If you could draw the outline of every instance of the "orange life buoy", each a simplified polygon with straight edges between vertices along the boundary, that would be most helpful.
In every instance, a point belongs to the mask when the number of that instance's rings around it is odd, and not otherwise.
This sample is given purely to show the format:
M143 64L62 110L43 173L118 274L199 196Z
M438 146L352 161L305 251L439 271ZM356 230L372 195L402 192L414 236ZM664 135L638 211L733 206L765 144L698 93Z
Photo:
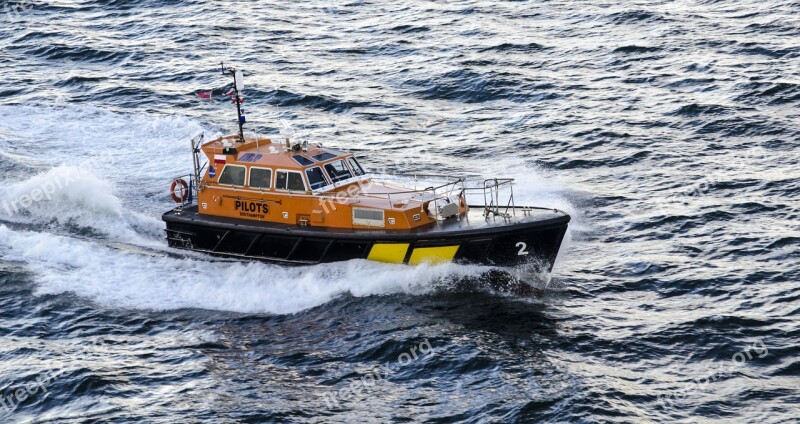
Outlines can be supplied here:
M185 180L178 178L173 181L170 187L170 193L171 197L175 202L180 204L184 203L188 199L189 193L189 189L188 185Z

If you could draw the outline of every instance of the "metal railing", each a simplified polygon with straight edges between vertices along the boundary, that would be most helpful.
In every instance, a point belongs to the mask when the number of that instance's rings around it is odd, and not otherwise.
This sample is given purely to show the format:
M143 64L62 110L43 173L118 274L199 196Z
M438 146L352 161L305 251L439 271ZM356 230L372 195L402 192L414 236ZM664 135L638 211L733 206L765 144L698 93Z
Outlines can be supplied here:
M418 177L427 178L441 178L449 181L435 186L431 186L421 189L412 189L390 192L369 192L364 195L371 197L380 197L385 196L391 208L395 207L392 196L396 199L401 196L403 197L402 201L410 202L411 201L419 202L421 212L424 212L425 205L438 200L449 199L455 192L464 193L466 189L464 185L465 179L460 177L452 177L443 175L429 174L393 174L393 176L408 177L413 177L416 184ZM438 207L433 208L434 217L438 220L440 218ZM410 197L407 195L414 195Z
M488 217L490 215L507 217L516 215L516 208L513 190L514 178L497 178L485 179L478 187L465 187L466 178L431 174L419 174L407 175L397 174L393 176L414 177L416 182L417 177L430 178L442 178L450 181L438 185L420 189L383 193L369 193L368 196L385 196L393 208L392 195L398 196L403 195L405 199L417 201L424 204L441 199L449 198L457 191L464 196L465 203L470 204L466 198L467 193L481 192L483 198L484 216ZM408 194L416 194L418 195L408 199ZM438 217L438 209L434 208L437 219Z
M467 188L466 191L482 191L484 202L484 216L488 217L491 214L497 216L509 217L509 209L513 215L516 215L516 210L513 191L514 178L493 178L484 180L482 186ZM508 196L506 202L501 202L501 198L506 198L505 194L506 189Z
M369 193L369 196L378 196L385 195L393 208L392 196L404 195L404 199L419 201L423 204L441 199L449 198L456 192L464 195L464 200L467 204L471 204L466 197L468 193L480 193L483 198L484 216L488 217L491 215L505 217L516 216L516 208L513 190L514 178L493 178L483 180L479 186L473 187L466 187L466 179L461 177L452 177L443 175L425 174L415 174L413 175L398 175L401 176L414 177L416 182L417 177L430 178L440 178L450 180L440 185L418 189L385 193ZM438 208L434 208L434 212L438 220ZM408 199L408 194L418 195Z

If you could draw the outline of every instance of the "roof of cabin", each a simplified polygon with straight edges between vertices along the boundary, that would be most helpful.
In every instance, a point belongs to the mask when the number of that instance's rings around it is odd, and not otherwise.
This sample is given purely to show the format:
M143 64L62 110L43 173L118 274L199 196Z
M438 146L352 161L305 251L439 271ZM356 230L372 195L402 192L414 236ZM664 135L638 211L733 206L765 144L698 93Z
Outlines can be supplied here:
M238 136L227 136L203 144L202 149L212 162L215 155L224 155L224 148L231 148L236 149L234 160L237 164L250 165L259 165L292 170L301 170L309 167L316 166L335 158L344 158L352 154L331 148L309 145L307 151L295 151L286 145L285 139L277 137L246 137L245 143L240 142Z

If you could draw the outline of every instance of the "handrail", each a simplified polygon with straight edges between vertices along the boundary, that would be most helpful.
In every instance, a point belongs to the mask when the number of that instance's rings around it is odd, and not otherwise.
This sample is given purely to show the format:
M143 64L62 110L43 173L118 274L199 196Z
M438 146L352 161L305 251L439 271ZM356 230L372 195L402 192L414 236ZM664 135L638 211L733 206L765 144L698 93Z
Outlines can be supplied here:
M389 203L389 208L394 208L394 203L391 196L406 195L410 194L423 195L418 198L413 197L404 199L406 201L415 201L420 203L420 213L424 212L425 206L431 202L435 205L438 200L449 199L460 183L462 193L464 193L464 185L465 179L462 177L456 177L432 174L393 174L397 176L414 177L415 181L419 177L430 177L447 179L448 181L442 184L434 186L430 186L423 189L404 190L391 192L374 192L364 193L365 196L372 197L376 197L385 196ZM438 220L440 216L438 206L434 206L433 211L434 218ZM403 186L393 181L392 183L399 185L403 188ZM377 179L372 180L381 182Z
M444 184L439 186L431 186L424 189L420 189L404 191L384 192L370 192L365 194L370 196L377 195L385 195L402 194L423 193L432 191L436 191L439 189L457 184L462 181L454 181L456 182Z
M459 179L465 179L462 177L454 177L450 175L442 174L434 174L412 173L393 173L392 176L407 177L421 177L438 178L458 180Z
M484 204L485 210L484 215L487 216L491 213L497 216L508 216L509 208L515 216L516 211L513 193L513 178L493 178L484 180L482 187L467 188L466 191L482 190L484 198ZM500 212L501 203L500 202L500 192L507 185L509 189L509 197L506 203L502 215Z

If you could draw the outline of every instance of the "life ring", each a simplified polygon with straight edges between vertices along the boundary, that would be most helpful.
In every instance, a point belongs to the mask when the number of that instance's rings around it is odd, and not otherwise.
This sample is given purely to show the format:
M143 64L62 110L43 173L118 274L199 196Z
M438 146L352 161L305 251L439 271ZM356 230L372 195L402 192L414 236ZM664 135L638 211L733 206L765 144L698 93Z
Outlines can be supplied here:
M170 187L170 195L174 202L181 204L185 203L188 198L189 194L189 188L187 183L185 180L178 178L173 181Z

